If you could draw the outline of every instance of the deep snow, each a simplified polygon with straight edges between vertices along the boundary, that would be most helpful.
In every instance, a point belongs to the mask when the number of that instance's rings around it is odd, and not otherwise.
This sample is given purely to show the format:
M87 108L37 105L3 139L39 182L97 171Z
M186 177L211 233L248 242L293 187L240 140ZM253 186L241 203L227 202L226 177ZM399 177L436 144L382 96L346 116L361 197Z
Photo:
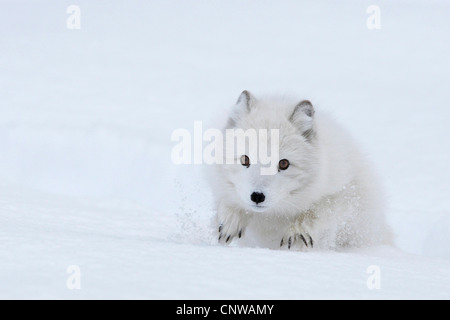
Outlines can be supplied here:
M56 2L0 0L0 298L112 298L222 299L394 298L450 298L450 170L450 151L448 123L450 112L450 82L449 3L445 1L372 2L364 1L323 2L277 1L111 1L60 1ZM385 247L334 252L295 252L217 245L209 222L213 212L212 197L199 165L174 166L171 161L171 133L178 128L193 129L194 120L202 120L206 128L224 115L244 88L257 93L288 94L311 100L317 107L332 114L358 138L383 180L389 197L388 220L396 235L396 248ZM81 8L81 30L66 29L66 8L74 3ZM375 3L381 9L381 30L366 29L366 8ZM78 265L81 271L81 290L69 290L66 285L69 265ZM379 266L381 289L367 289L368 266Z

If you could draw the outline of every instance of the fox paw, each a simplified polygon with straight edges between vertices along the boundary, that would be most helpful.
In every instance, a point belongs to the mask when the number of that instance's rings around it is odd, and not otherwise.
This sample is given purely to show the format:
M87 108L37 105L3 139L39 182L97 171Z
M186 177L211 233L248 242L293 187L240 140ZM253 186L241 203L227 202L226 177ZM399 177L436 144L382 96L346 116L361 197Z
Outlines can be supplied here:
M298 246L308 248L313 248L314 242L312 237L309 231L302 227L295 226L290 228L282 238L280 243L280 247L287 246L288 249L291 249L291 247Z
M222 244L229 244L235 238L240 238L244 235L245 229L248 223L248 218L246 215L239 212L234 212L226 214L223 213L218 215L219 224L218 229L218 242Z
M226 244L231 243L232 240L237 237L237 238L241 238L244 234L245 228L237 228L239 229L233 228L227 228L223 223L219 225L218 230L219 233L218 242L222 244Z

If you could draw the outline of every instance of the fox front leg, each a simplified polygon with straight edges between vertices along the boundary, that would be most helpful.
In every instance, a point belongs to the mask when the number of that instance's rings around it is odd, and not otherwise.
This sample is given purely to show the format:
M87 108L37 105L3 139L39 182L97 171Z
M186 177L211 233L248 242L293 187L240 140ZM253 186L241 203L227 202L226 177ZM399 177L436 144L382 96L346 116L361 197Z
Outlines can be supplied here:
M294 247L297 248L307 248L311 249L315 246L314 239L317 234L315 228L316 225L315 220L310 214L306 213L306 214L299 217L293 222L291 226L287 229L280 242L280 247L286 247L290 249Z
M241 210L223 205L219 205L217 213L217 219L218 227L217 225L218 235L218 242L222 244L229 244L235 238L239 238L243 237L250 218L249 214L248 214Z

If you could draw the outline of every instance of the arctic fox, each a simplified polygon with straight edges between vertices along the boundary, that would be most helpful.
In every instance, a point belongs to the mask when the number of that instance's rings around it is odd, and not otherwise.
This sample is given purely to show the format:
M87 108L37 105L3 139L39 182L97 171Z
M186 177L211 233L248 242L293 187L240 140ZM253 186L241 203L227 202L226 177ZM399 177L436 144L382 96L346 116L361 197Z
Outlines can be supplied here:
M228 244L235 238L243 245L273 248L284 248L301 250L318 249L336 249L348 247L358 247L391 243L391 232L385 220L383 194L367 162L347 132L326 115L316 111L310 101L289 101L283 98L257 99L249 91L243 91L234 107L225 129L268 129L278 129L279 133L277 167L275 174L262 175L260 170L263 165L246 154L235 154L235 164L219 164L214 167L213 190L217 207L217 213L215 218L216 230L219 243ZM270 144L270 137L262 143Z

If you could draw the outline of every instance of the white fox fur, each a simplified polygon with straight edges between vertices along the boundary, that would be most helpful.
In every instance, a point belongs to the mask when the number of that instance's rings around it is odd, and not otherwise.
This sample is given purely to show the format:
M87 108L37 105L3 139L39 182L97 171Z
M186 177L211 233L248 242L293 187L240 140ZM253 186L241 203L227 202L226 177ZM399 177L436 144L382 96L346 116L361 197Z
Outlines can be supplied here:
M330 118L315 109L309 101L292 101L274 98L266 99L258 99L245 90L241 95L228 121L226 128L259 129L279 129L279 159L288 159L290 166L285 170L279 170L275 175L261 175L260 165L250 158L250 164L247 168L238 161L242 155L236 155L237 163L215 165L212 181L213 191L216 200L217 212L215 220L219 242L225 244L237 239L243 245L273 248L306 249L356 247L391 243L391 234L384 217L384 199L378 183L367 162L348 133ZM264 194L264 200L257 204L252 197L253 192Z

